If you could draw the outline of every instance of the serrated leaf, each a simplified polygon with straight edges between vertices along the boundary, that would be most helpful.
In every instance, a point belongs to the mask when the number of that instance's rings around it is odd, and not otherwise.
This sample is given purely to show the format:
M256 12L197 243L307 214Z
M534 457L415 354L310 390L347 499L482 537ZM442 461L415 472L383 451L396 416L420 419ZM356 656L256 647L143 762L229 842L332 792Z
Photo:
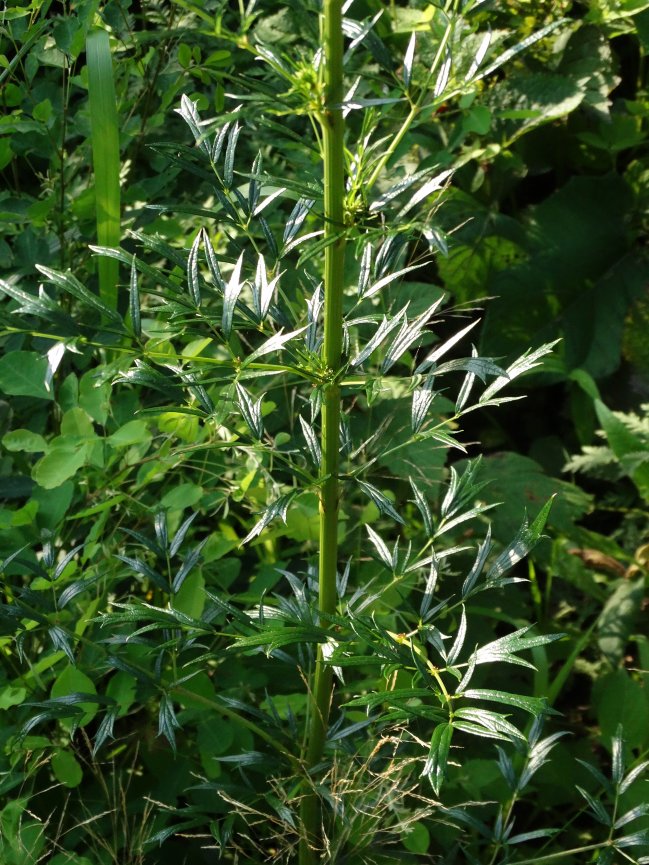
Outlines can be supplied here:
M406 306L396 315L390 319L384 316L375 333L365 346L362 351L353 358L349 364L353 367L360 364L369 357L391 331L398 327L401 320L405 312Z
M84 544L82 543L77 545L65 555L65 556L57 566L52 577L53 580L57 580L62 574L67 566L81 549L83 548Z
M463 696L469 699L483 700L495 702L514 707L519 708L535 716L548 710L547 704L545 700L541 698L530 697L489 689L470 689L463 692Z
M163 735L167 740L174 754L176 753L176 746L175 729L179 729L180 725L176 717L172 702L165 693L160 699L159 714L158 736Z
M210 155L212 163L218 162L230 128L231 124L230 122L226 122L219 130L218 134L215 135Z
M462 588L462 598L467 598L470 594L474 587L478 578L481 574L492 547L491 536L491 525L488 525L487 532L484 542L479 546L477 554L471 569L464 582Z
M186 578L197 564L200 558L201 552L203 547L207 541L207 537L197 545L189 554L174 577L172 585L172 590L175 594L179 591Z
M368 525L365 526L365 527L372 542L377 552L380 559L388 568L392 569L392 558L389 550L386 544L380 537L377 532Z
M465 76L465 81L467 82L471 80L475 75L482 63L490 45L492 36L491 31L487 31L483 36L479 46L476 52L469 68Z
M259 202L260 186L257 178L261 175L263 162L261 151L259 151L253 163L251 171L251 176L249 180L248 197L248 211L253 214Z
M307 423L300 414L299 419L303 434L306 441L309 454L314 465L319 466L322 458L320 444L311 424Z
M66 586L57 599L57 608L62 609L75 597L83 593L93 586L102 578L103 574L97 574L91 577L75 581Z
M364 294L367 288L371 274L372 258L373 250L371 242L366 242L363 247L360 266L358 284L358 295L362 297Z
M532 637L523 636L530 630L532 626L527 626L489 643L477 649L475 653L475 659L477 664L487 663L496 661L524 666L534 669L532 664L516 656L516 652L523 651L527 649L546 644L562 638L563 634L548 635Z
M83 286L81 282L71 273L63 273L36 263L36 268L48 280L86 305L95 309L108 319L115 322L121 321L121 318L117 312L109 307L96 295Z
M129 291L129 309L133 330L138 339L141 335L141 320L140 301L136 263L136 258L134 255L131 265Z
M367 299L377 293L383 288L395 281L399 279L406 274L411 272L424 266L424 263L409 266L388 274L380 279L369 287L363 295L361 299Z
M617 848L623 848L649 845L649 829L644 829L623 837L614 840L614 846Z
M414 194L402 208L397 215L397 219L403 219L408 212L431 194L445 187L453 173L453 169L447 169L428 181L418 190Z
M548 25L533 33L523 39L515 45L505 51L478 75L475 75L474 80L479 80L491 74L512 58L552 32L566 23L566 19L560 19L554 21Z
M242 364L243 368L260 357L283 348L287 344L297 336L307 330L308 324L293 331L286 333L280 331L271 337L246 358Z
M611 819L609 815L601 802L593 797L590 793L578 785L574 786L580 794L587 802L594 817L600 822L607 827L611 825Z
M362 491L372 500L382 514L389 516L399 523L405 525L405 521L395 509L390 500L374 486L358 479L357 482Z
M427 758L421 776L428 778L436 795L439 794L445 775L453 732L452 724L439 724L435 729L431 741Z
M412 72L416 42L416 31L413 31L410 38L403 61L403 79L405 88L408 89L412 79Z
M254 402L249 393L237 382L235 386L237 394L237 405L243 417L253 436L259 440L263 437L264 431L261 409L262 395Z
M123 555L118 554L115 557L124 563L134 571L144 577L151 580L157 586L164 591L168 591L169 587L166 580L156 571L145 563L140 560Z
M237 120L228 135L228 139L224 161L223 178L225 189L231 189L233 182L233 177L235 153L238 139L241 131L241 126Z
M187 275L189 293L195 306L199 307L201 303L201 298L198 265L199 246L202 238L202 232L198 232L194 240L188 256L186 271Z
M118 711L118 707L109 707L100 724L95 735L93 745L93 756L95 756L107 739L114 739L114 724Z
M456 638L450 651L447 658L447 666L453 666L459 656L465 640L467 629L467 624L466 611L464 605L462 605L461 617L457 633Z
M620 785L620 794L624 794L632 785L637 780L649 769L649 760L647 760L642 762L632 770L628 774L624 779Z
M404 316L404 321L397 335L386 351L386 355L381 367L381 371L384 375L416 341L420 338L432 315L443 301L444 297L442 296L409 324L406 316Z
M283 238L283 245L286 245L292 241L299 231L315 201L312 199L300 198L295 205L290 215L284 229Z
M423 520L425 532L427 536L431 535L433 530L432 525L432 514L427 501L423 493L419 488L411 477L408 478L415 498L414 499L416 505L419 510Z
M286 523L286 516L288 508L297 494L297 490L294 490L281 496L265 508L260 518L253 528L241 542L241 547L259 535L272 521L279 517Z
M193 135L198 146L209 156L209 147L204 134L201 129L201 120L195 103L184 94L181 97L181 107L178 109L174 109L185 121L189 127Z
M456 333L428 354L415 370L416 373L424 372L428 369L440 359L452 348L467 334L478 325L480 320L478 319Z
M226 288L225 282L222 277L216 254L206 229L202 229L203 245L205 251L208 267L215 285L217 289L224 293Z
M198 512L194 512L182 523L171 542L169 549L170 558L174 556L180 547L191 525L198 515Z
M618 829L639 818L649 814L649 803L643 803L636 806L618 818L614 825L614 829Z
M253 216L257 216L270 204L277 198L282 195L286 191L286 187L280 187L276 189L271 193L262 201L256 206L253 212Z
M468 707L459 709L454 712L454 718L469 722L483 728L490 733L503 735L509 738L516 738L525 741L525 736L510 722L501 714L487 710L476 708Z
M426 419L426 416L431 405L437 394L433 389L434 377L431 373L425 380L423 386L414 390L413 395L411 411L411 428L414 434L418 433Z
M505 370L504 374L498 377L488 386L480 397L479 404L483 404L487 401L491 400L494 395L513 380L523 374L539 366L543 357L550 353L559 340L544 344L534 351L529 351L520 357Z
M158 510L154 517L154 528L157 539L160 546L163 550L167 549L168 542L167 525L166 513L162 510Z
M222 328L226 339L229 339L231 333L234 310L242 288L241 277L241 273L244 255L243 251L239 257L224 291L224 296L222 316Z
M530 526L525 519L515 538L503 552L498 557L487 574L487 583L496 580L528 554L543 536L543 530L547 521L554 497L545 504Z

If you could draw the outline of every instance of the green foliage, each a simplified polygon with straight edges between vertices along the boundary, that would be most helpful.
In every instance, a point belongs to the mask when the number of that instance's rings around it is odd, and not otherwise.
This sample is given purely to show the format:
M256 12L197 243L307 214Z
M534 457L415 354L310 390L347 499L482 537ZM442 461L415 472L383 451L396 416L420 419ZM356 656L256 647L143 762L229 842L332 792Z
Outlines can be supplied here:
M488 863L649 861L645 786L649 644L642 625L647 580L646 425L635 408L624 365L634 363L635 386L642 390L641 334L631 312L643 304L648 266L640 241L646 221L646 15L645 3L381 4L373 1L345 11L345 179L342 218L327 221L322 165L323 69L317 4L252 4L237 11L222 3L85 3L72 10L38 3L4 10L0 35L0 71L6 115L0 123L3 355L0 359L0 555L2 562L0 701L0 859L11 865L49 857L55 865L195 861L295 861L298 854L329 862L459 861ZM328 527L336 580L331 609L317 595L321 513L328 479L322 417L332 393L340 394L335 434L340 510ZM96 132L91 45L98 28L112 61L119 142ZM345 238L340 369L326 361L327 283L323 260ZM314 697L318 657L330 716L317 760L308 747L322 704ZM111 233L97 235L103 206L92 185L91 148L106 147L93 166L99 186L113 183ZM322 808L322 835L303 821L313 798ZM518 402L518 376L529 373L530 400ZM486 297L484 320L478 329L476 304ZM113 185L120 165L122 212ZM597 426L606 448L591 447Z

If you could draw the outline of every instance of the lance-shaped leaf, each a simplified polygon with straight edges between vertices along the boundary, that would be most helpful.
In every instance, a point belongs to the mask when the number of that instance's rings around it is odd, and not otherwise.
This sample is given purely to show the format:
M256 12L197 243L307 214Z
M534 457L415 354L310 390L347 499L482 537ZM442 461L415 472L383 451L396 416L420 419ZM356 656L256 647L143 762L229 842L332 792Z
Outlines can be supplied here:
M470 595L478 579L484 568L488 556L492 548L491 535L491 524L489 524L485 539L479 547L474 563L462 586L462 598L465 599Z
M359 365L370 356L373 352L382 342L389 333L397 327L405 314L406 307L403 307L393 318L389 319L384 316L375 333L365 346L351 361L351 367Z
M365 527L372 542L377 552L379 558L388 568L392 569L392 556L386 544L374 529L370 526L366 524Z
M163 694L160 700L159 713L159 717L158 736L163 735L167 740L174 754L176 753L176 748L175 729L179 729L180 725L176 717L172 702L166 694Z
M294 207L285 226L283 237L283 244L286 245L296 236L305 220L311 208L315 202L312 199L300 198Z
M241 546L258 536L272 521L279 517L286 523L286 517L288 508L298 492L297 490L291 490L290 492L281 496L266 507L257 523L248 534L241 542Z
M229 132L228 139L224 161L223 179L226 189L231 189L233 182L234 160L237 143L241 128L238 120Z
M455 640L447 658L447 664L449 667L454 665L458 658L465 641L467 629L467 624L466 611L464 605L462 605L462 613Z
M320 313L324 305L324 294L321 283L315 289L312 296L307 302L307 315L308 325L305 335L305 343L307 350L315 352L319 349L322 339L318 333L318 326Z
M429 180L418 190L413 195L399 212L397 218L402 218L414 207L434 192L438 191L444 187L453 173L453 169L449 169L442 172L435 177Z
M445 776L453 732L453 725L447 724L439 724L435 729L431 741L427 758L421 775L429 780L436 795L439 794Z
M414 501L421 514L424 524L425 531L427 536L432 535L432 514L427 501L423 493L415 483L412 477L409 477L409 481L414 495Z
M196 307L200 307L201 299L198 265L198 259L199 247L201 240L202 232L198 232L194 240L188 256L186 269L187 275L189 293Z
M141 336L141 316L140 299L137 274L137 270L135 262L135 255L131 265L129 293L129 310L133 331L138 338Z
M181 546L186 535L191 525L198 515L198 512L194 512L184 521L174 536L169 547L169 554L172 558Z
M620 786L620 794L624 794L649 768L649 760L647 760L642 762L627 774Z
M433 598L439 575L439 562L434 552L430 559L430 568L425 588L420 607L420 615L423 621L427 618L432 604ZM443 642L439 648L443 649Z
M366 242L363 247L360 266L358 284L358 295L362 297L364 294L369 284L371 273L373 248L371 242Z
M469 81L473 78L480 67L485 57L491 42L492 35L491 31L487 31L484 35L468 70L465 76L465 81Z
M429 374L425 380L423 386L414 390L413 395L411 411L411 427L414 434L418 433L425 421L429 409L437 393L433 390L434 378L434 374Z
M299 419L303 434L305 438L310 457L312 461L316 466L320 465L322 457L320 444L311 424L307 423L300 414Z
M386 373L412 345L421 335L431 316L436 310L442 302L444 298L442 296L410 323L405 315L403 323L397 335L387 350L386 355L381 368L381 373Z
M144 577L151 580L156 586L164 591L169 591L169 586L165 578L160 574L144 562L138 559L119 554L114 557L124 563L134 571Z
M509 740L513 738L526 741L525 736L510 722L501 714L487 710L475 708L461 708L454 712L454 722L456 727L474 735L492 738Z
M259 178L262 172L263 160L261 151L259 151L252 165L251 176L249 180L248 195L248 211L251 213L255 212L259 200L260 190Z
M173 579L172 588L173 592L178 593L186 578L197 564L200 558L202 549L208 539L206 538L201 542L190 552Z
M198 146L209 156L210 150L204 133L201 128L202 122L195 103L184 94L181 97L181 107L175 110L185 121L189 127L193 135Z
M256 206L253 212L253 216L259 216L260 213L277 198L282 195L286 191L286 187L279 187L272 192L263 200Z
M479 80L491 74L512 58L538 41L544 38L558 28L566 24L567 19L559 19L546 26L528 36L515 45L504 51L500 56L481 72L477 75L475 75L474 80Z
M413 31L407 47L403 62L403 80L405 88L408 89L411 83L415 49L416 45L416 32Z
M469 370L467 373L460 389L456 403L455 410L459 413L466 406L474 384L476 376L475 372ZM476 347L472 345L472 359L477 359L478 355Z
M419 365L415 371L416 373L424 372L433 365L479 323L479 320L476 320L455 334L428 354L424 360Z
M530 526L526 518L515 538L510 544L498 557L487 574L487 582L497 581L500 576L510 569L519 561L526 556L543 536L543 530L547 521L554 498L553 496L543 507Z
M593 817L607 827L611 825L611 818L604 807L602 803L581 787L579 785L575 785L577 790L587 802Z
M431 174L436 169L432 168L422 170L409 175L402 180L390 186L380 197L370 204L369 211L381 210L384 206L420 180Z
M366 299L374 295L391 283L399 279L406 274L411 272L424 266L424 263L409 266L388 274L370 286L362 296L362 299Z
M271 337L246 358L242 364L243 368L260 357L270 353L281 349L292 340L307 329L308 324L296 330L286 333L281 331Z
M544 344L534 351L528 351L508 367L503 374L497 378L488 386L480 397L479 404L482 405L488 402L500 390L516 378L521 375L540 365L542 358L550 353L559 340Z
M469 689L463 692L463 696L469 699L482 700L499 703L521 709L535 716L550 711L545 700L541 698L529 697L491 689Z
M243 417L253 436L259 440L263 437L264 430L261 409L262 395L255 402L248 392L238 383L236 384L237 400L237 405Z
M374 502L381 514L389 516L399 523L405 525L405 521L395 509L390 500L374 486L358 479L357 482L362 491Z
M216 163L220 157L224 145L227 137L228 131L231 125L231 122L226 122L220 129L218 133L214 137L214 139L210 154L212 163Z
M474 655L476 664L495 662L509 663L534 669L532 664L516 655L516 653L522 651L552 642L563 637L562 634L547 635L530 637L524 636L533 626L527 626L498 639L477 649Z
M616 830L639 818L649 814L649 803L643 803L632 808L617 819L614 825Z
M208 267L215 285L221 292L225 292L226 286L222 277L216 254L206 229L202 229L203 246L205 251Z
M265 261L264 257L261 253L259 256L255 278L253 286L253 305L257 315L262 322L268 312L273 296L276 287L282 274L279 274L269 282L267 276Z
M110 320L116 322L121 321L120 315L114 310L108 307L99 297L89 290L71 273L63 273L36 263L36 269L45 276L46 279L70 294L78 300L88 306L98 311L104 316Z
M450 75L452 64L452 53L447 49L437 77L433 91L433 95L435 99L439 98L445 91Z
M244 253L242 252L237 261L224 292L224 297L222 317L222 328L225 335L228 339L231 333L234 310L242 288L241 273L243 263Z

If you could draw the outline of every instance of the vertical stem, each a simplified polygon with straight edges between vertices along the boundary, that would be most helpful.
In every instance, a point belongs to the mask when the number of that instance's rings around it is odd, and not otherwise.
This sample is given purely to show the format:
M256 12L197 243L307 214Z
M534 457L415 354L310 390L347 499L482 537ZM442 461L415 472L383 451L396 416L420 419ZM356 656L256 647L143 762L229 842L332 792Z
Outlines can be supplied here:
M325 238L330 240L325 249L325 321L323 355L327 382L324 387L322 407L319 578L319 607L323 613L334 613L336 606L336 580L338 553L339 475L340 419L341 415L339 373L341 369L345 240L344 229L344 158L342 101L343 97L343 55L342 0L324 0L324 109L319 119L322 127L324 150L324 200ZM325 744L332 690L332 670L323 663L322 651L319 646L311 689L311 711L305 757L307 770L312 769L321 761ZM321 825L320 800L314 791L308 790L302 800L301 815L304 835L300 848L299 865L311 865L316 861Z

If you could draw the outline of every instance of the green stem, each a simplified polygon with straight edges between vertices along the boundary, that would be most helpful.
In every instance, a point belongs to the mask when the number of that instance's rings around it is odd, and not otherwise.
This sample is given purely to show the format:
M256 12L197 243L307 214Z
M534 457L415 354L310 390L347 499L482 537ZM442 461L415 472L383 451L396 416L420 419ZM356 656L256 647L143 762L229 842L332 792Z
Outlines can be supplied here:
M605 843L598 843L562 851L555 853L520 861L515 865L538 865L538 863L550 862L562 858L596 850L606 847L611 845Z
M323 357L327 379L323 395L321 444L322 448L320 508L319 591L319 608L324 613L335 613L337 599L336 582L338 550L339 480L340 371L342 358L344 261L346 239L341 230L344 225L344 198L345 184L342 102L343 98L343 55L342 0L324 0L324 109L319 119L322 128L324 149L324 200L325 238L330 241L325 248L325 323ZM325 665L322 650L318 647L315 671L311 685L311 711L305 753L307 771L313 769L322 759L327 731L332 689L332 669ZM299 857L300 865L311 865L316 862L321 828L321 807L317 793L310 789L305 792L301 805L301 816L303 832Z

